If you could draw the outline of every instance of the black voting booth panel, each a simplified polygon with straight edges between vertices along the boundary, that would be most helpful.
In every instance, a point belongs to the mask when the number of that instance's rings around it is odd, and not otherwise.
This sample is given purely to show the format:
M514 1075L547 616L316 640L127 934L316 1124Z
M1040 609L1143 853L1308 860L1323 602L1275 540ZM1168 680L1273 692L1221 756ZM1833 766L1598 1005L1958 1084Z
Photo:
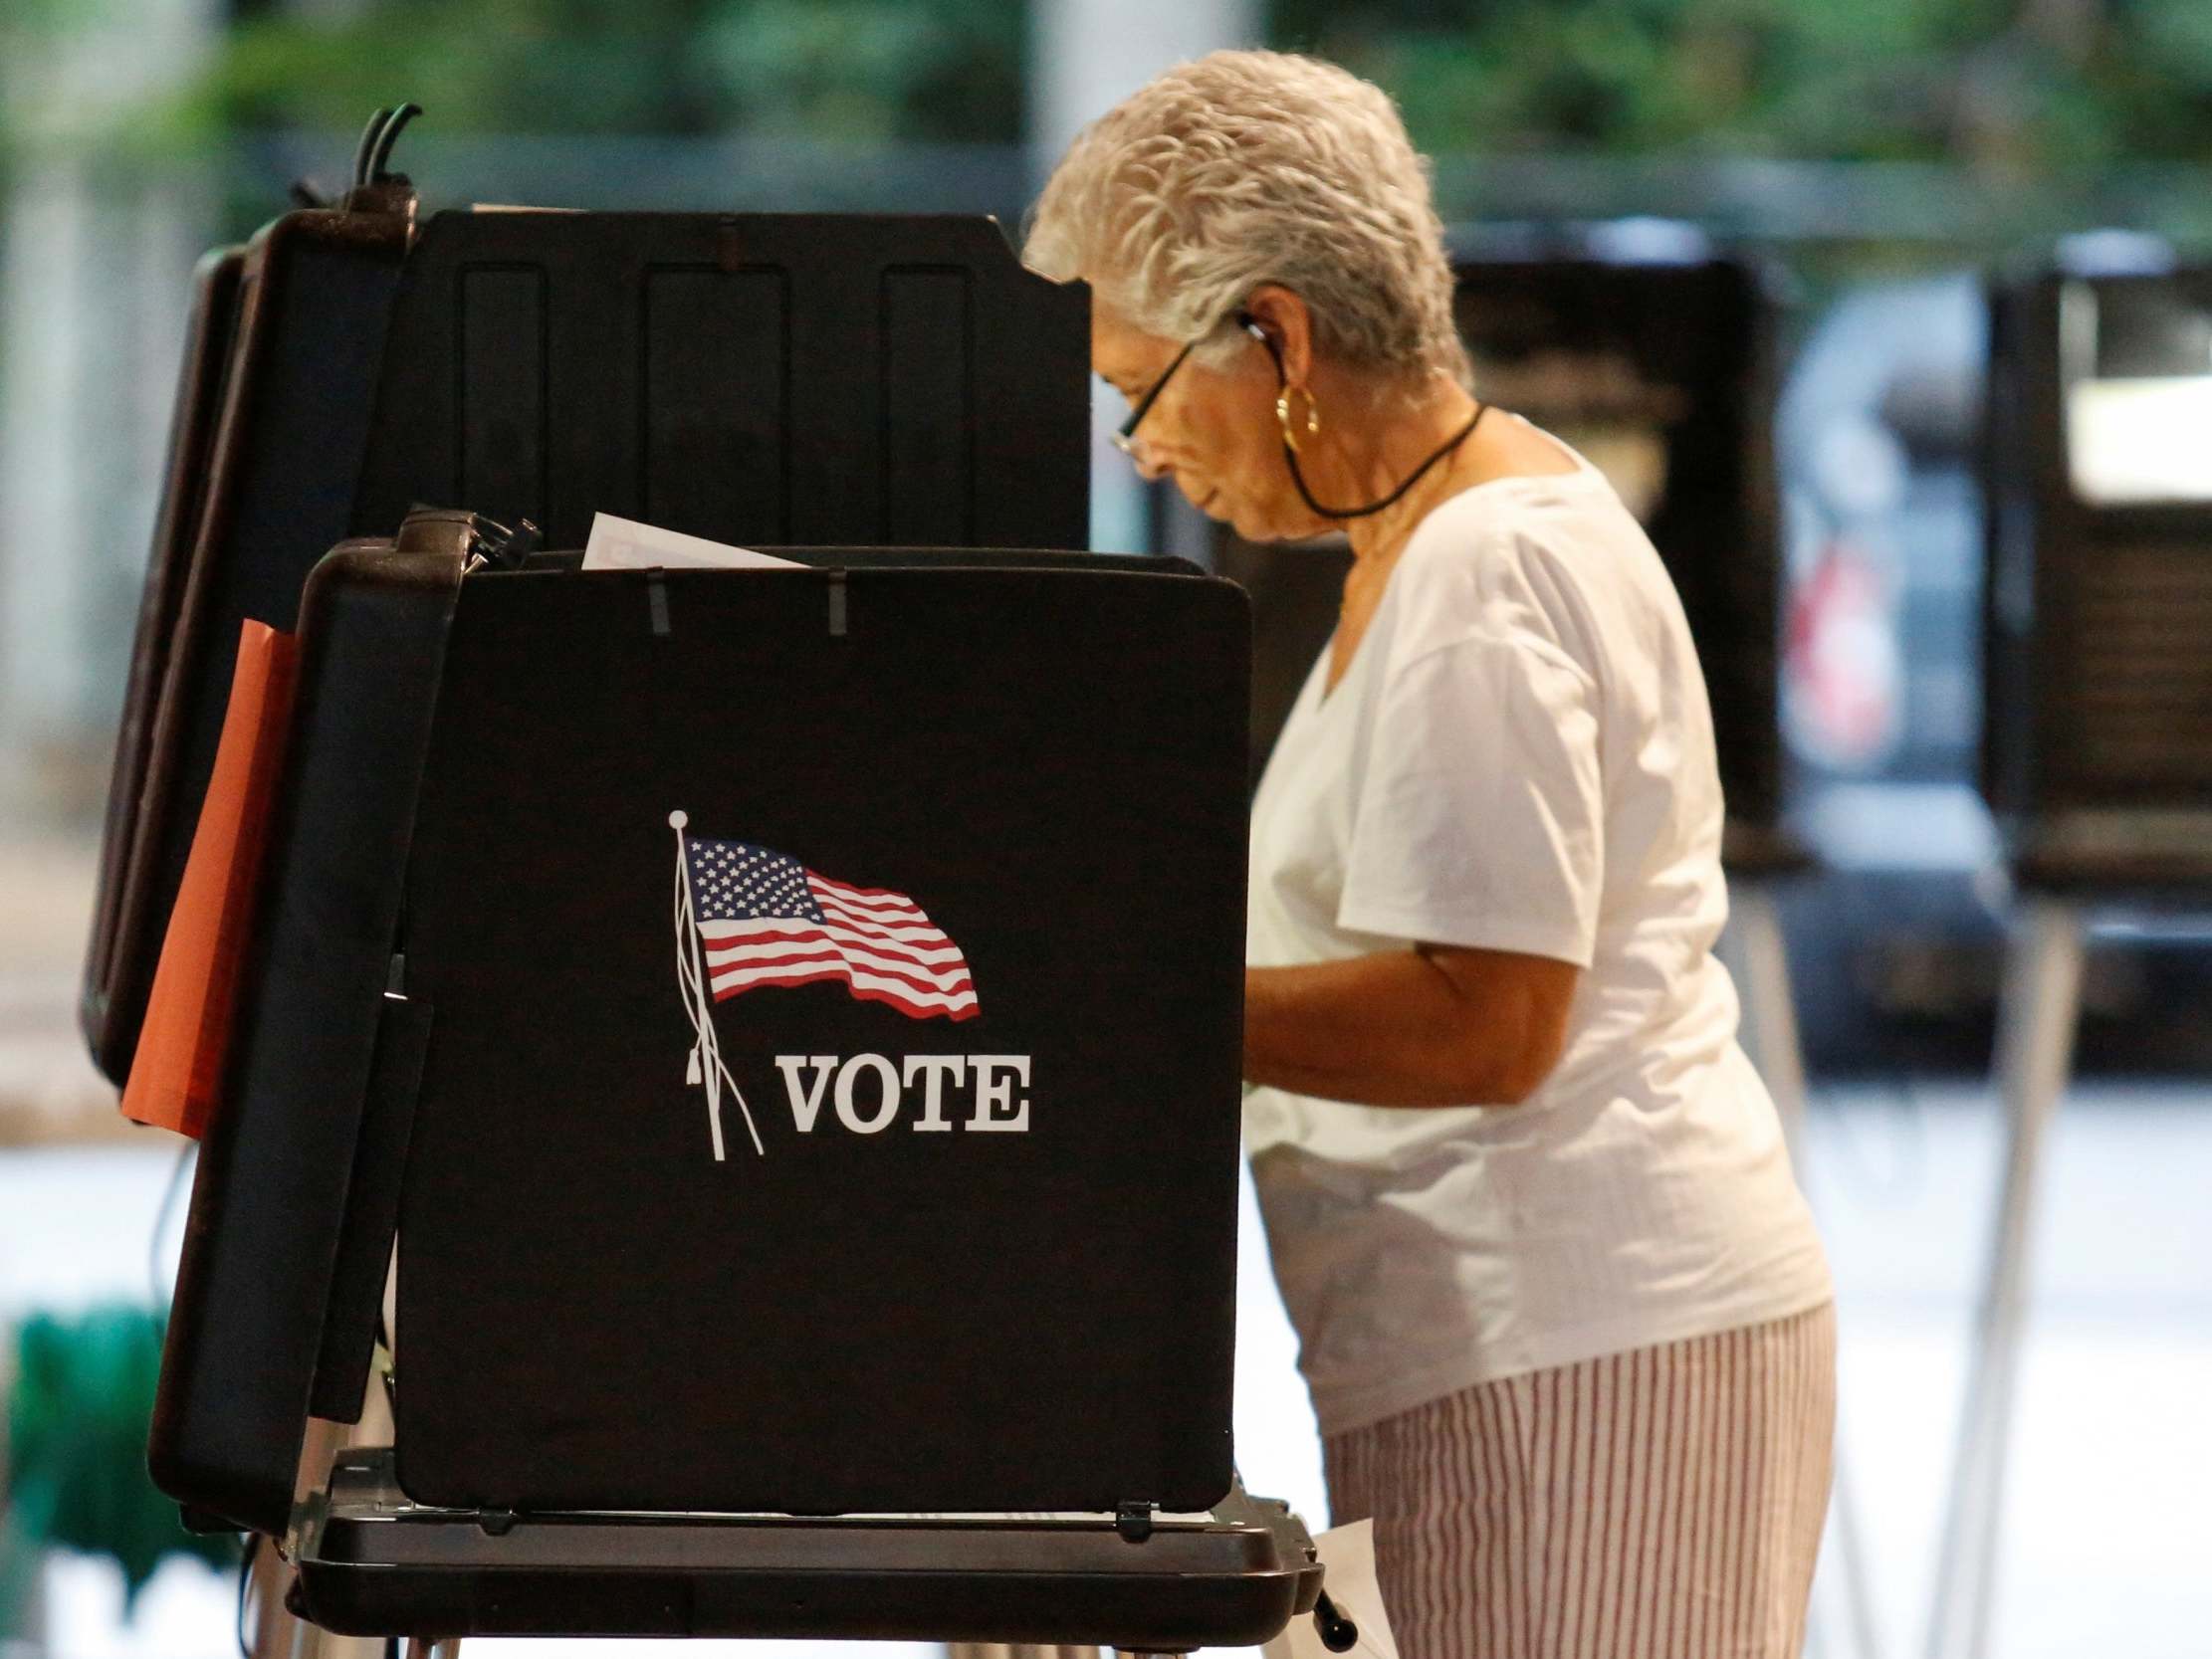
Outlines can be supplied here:
M398 211L308 210L287 215L264 229L245 250L213 254L197 274L163 492L137 627L111 791L94 926L81 998L81 1020L97 1064L118 1085L127 1078L161 941L213 763L243 619L290 627L306 572L346 530L389 311L411 226L411 201Z
M1053 285L1023 270L994 220L962 216L478 212L431 219L408 263L353 521L356 533L383 533L419 502L461 502L507 524L528 518L553 546L581 547L597 511L743 545L1080 547L1088 541L1088 303L1083 289Z
M787 572L489 572L459 577L461 554L417 523L396 552L343 548L321 566L304 600L300 711L225 1093L196 1181L151 1445L156 1482L190 1508L271 1534L286 1525L305 1416L356 1414L394 1223L400 1236L395 1478L411 1500L461 1510L883 1511L1204 1509L1227 1492L1240 1001L1246 609L1229 584L1105 556L803 551L824 568ZM917 1017L829 982L754 988L715 1007L725 1091L718 1161L703 1090L685 1083L689 1024L673 906L679 810L693 838L751 843L850 887L909 895L964 956L979 1004L972 1018Z
M1670 261L1603 257L1564 235L1554 240L1468 241L1455 259L1457 322L1475 363L1477 393L1582 446L1630 497L1680 594L1710 690L1734 868L1788 866L1800 856L1781 828L1783 759L1777 716L1781 571L1771 415L1776 389L1776 307L1760 267L1734 255ZM1259 644L1255 675L1255 735L1269 744L1334 622L1347 555L1309 548L1257 549L1229 539L1218 567L1252 587Z
M557 544L581 545L599 510L738 544L1081 546L1087 538L1087 298L1025 273L992 221L967 217L471 212L439 213L415 232L411 194L371 194L389 210L294 212L265 229L242 260L202 277L119 752L81 1016L97 1062L118 1084L127 1076L157 955L213 761L242 619L290 627L308 569L345 534L385 535L419 502L468 501L509 523L529 518Z
M416 528L397 553L386 544L352 543L324 560L301 602L302 651L286 776L268 829L263 886L218 1110L201 1142L149 1438L151 1477L200 1524L283 1535L308 1415L355 1421L366 1384L370 1351L353 1337L374 1327L389 1251L375 1239L396 1209L410 1065L423 1035L411 1004L384 1003L414 805L442 668L445 631L457 598L463 542Z
M104 1069L127 1074L127 1057L118 1062L110 1052L109 1013L117 997L134 1000L141 990L115 984L117 939L127 931L121 919L128 882L130 844L152 755L154 706L176 628L191 546L197 532L214 447L217 415L230 358L246 250L231 248L210 251L195 269L182 364L169 437L160 505L143 587L107 807L93 929L85 970L84 1029Z
M1982 785L2020 878L2033 887L2204 888L2212 879L2212 438L2202 393L2212 379L2212 267L2153 274L2088 274L2043 268L1991 282L1989 375L1982 460L1986 542Z
M493 577L456 612L412 854L406 940L408 992L434 1009L400 1219L398 1453L401 1485L429 1502L472 1507L885 1510L1202 1508L1225 1492L1240 991L1242 604L1229 586L1152 572L882 569L833 576L669 574L660 635L647 581L586 575ZM769 847L837 883L910 895L973 969L974 1018L916 1017L831 983L747 991L720 1010L721 1047L765 1150L724 1104L728 1161L715 1163L696 1090L687 1099L668 908L677 809L692 835ZM665 1467L638 1468L635 1431L643 1402L687 1444ZM912 1055L972 1056L945 1080L944 1129L929 1118ZM480 1334L507 1307L536 1309L526 1345ZM1178 1380L1138 1407L1131 1383L1172 1371Z

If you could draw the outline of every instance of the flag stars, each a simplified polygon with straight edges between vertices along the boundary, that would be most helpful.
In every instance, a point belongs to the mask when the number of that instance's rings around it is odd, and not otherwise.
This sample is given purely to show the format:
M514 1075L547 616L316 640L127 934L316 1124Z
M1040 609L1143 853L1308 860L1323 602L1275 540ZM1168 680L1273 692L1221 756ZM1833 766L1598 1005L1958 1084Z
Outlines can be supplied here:
M818 926L825 920L815 904L802 867L794 859L738 843L692 842L691 847L696 891L709 920L800 920Z
M975 993L959 949L904 895L850 888L810 871L794 858L745 842L686 842L694 924L710 929L706 963L712 997L718 1001L757 986L842 976L854 997L891 1003L911 1017L970 1018L976 1011ZM895 933L868 922L891 919L879 913L906 908ZM825 955L834 952L836 965L825 966ZM880 914L860 919L855 912Z

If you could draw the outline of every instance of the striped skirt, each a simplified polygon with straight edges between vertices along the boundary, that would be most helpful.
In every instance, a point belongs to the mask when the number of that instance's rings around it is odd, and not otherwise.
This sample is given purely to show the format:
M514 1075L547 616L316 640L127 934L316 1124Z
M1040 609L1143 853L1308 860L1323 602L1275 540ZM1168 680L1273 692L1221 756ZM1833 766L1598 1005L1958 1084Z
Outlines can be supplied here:
M1325 1441L1327 1484L1336 1525L1372 1517L1380 1583L1402 1659L1795 1659L1803 1643L1805 1614L1830 1487L1835 1401L1835 1318L1829 1305L1784 1320L1487 1382Z

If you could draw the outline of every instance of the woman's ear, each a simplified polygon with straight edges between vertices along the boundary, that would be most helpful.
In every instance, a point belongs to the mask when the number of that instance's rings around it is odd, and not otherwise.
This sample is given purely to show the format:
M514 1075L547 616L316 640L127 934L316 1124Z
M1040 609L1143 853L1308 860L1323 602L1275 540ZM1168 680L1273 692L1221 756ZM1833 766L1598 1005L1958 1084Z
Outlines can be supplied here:
M1268 339L1288 387L1309 387L1313 366L1312 317L1304 300L1278 284L1263 284L1254 290L1244 306L1244 313Z

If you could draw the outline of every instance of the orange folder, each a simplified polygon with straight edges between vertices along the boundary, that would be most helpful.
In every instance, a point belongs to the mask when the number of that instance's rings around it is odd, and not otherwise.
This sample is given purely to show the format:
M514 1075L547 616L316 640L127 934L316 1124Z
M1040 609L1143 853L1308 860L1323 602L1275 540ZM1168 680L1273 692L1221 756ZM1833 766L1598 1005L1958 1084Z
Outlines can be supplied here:
M145 1018L120 1105L125 1118L199 1139L216 1102L236 1002L238 977L252 920L269 817L282 767L297 662L296 638L249 619L243 626L229 702L210 782L155 971Z

